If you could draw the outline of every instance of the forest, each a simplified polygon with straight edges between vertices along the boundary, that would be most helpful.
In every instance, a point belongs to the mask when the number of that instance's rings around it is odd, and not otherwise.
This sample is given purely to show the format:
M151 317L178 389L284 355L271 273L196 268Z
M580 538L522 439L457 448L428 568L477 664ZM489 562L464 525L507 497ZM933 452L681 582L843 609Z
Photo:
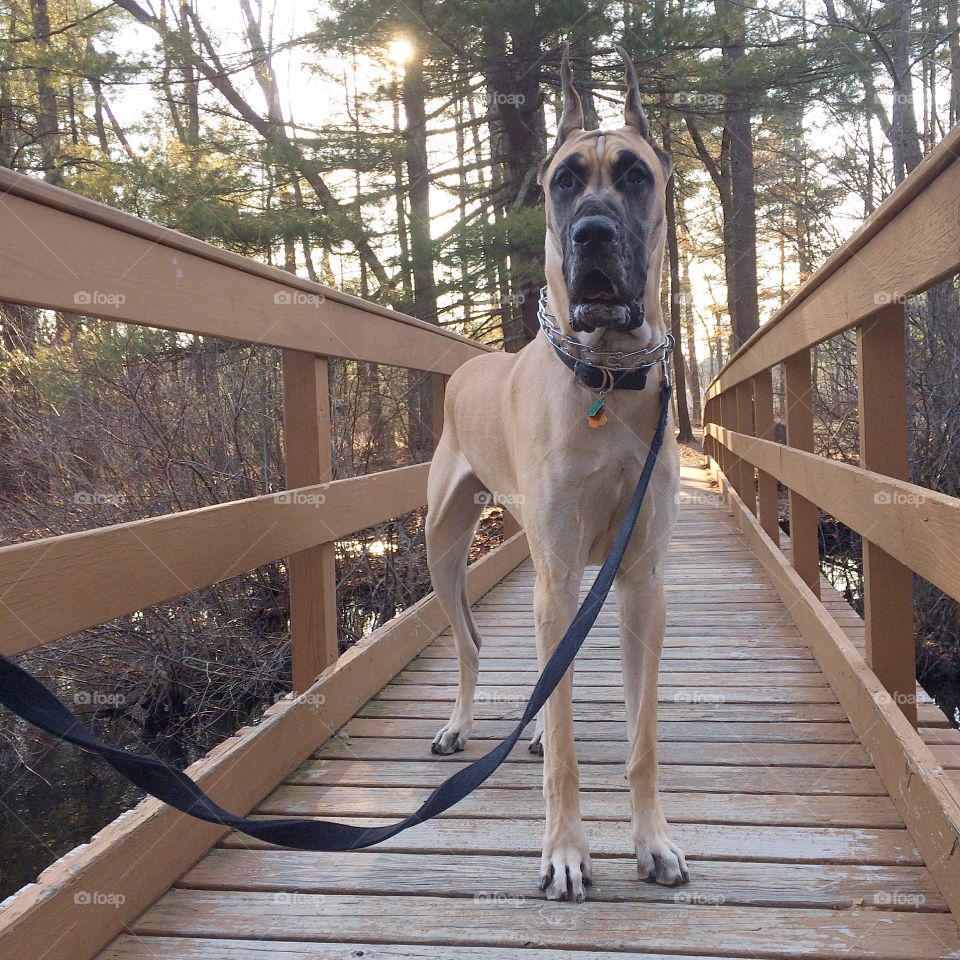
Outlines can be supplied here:
M542 0L321 0L313 5L284 0L0 0L0 165L512 352L537 336L536 300L542 281L544 214L538 172L557 127L560 53L568 42L588 126L619 125L623 70L615 44L633 56L654 133L676 163L667 198L667 265L661 299L678 346L674 356L678 432L697 448L703 390L728 358L927 155L960 118L960 25L957 0ZM0 543L30 540L284 489L280 352L90 319L83 310L98 293L88 291L71 314L0 303ZM287 570L277 563L30 653L23 664L67 692L68 702L114 737L185 765L290 689ZM3 840L2 896L115 815L133 796L94 764L33 737L5 718L0 724ZM956 282L951 279L907 303L912 479L953 496L960 495L960 306ZM336 478L429 460L432 444L430 380L404 368L336 360L330 365ZM339 644L345 648L428 591L421 510L337 544ZM844 337L815 350L817 452L854 463L858 456L855 343ZM916 587L918 673L955 717L960 698L960 617L956 603L919 578ZM860 547L855 533L822 516L822 569L859 605ZM92 810L62 809L58 823L49 824L58 782L79 778L98 799ZM475 551L499 542L498 511L483 519Z

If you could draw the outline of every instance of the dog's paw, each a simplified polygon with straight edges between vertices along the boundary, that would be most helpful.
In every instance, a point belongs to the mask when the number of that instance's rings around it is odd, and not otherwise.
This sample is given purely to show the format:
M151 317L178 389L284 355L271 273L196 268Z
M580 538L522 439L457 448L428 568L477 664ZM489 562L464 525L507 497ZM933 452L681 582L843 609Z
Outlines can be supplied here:
M438 755L446 755L463 751L469 738L470 729L461 729L460 725L448 724L437 733L431 745L431 753Z
M549 900L568 900L581 904L586 898L586 888L592 881L592 865L586 841L582 840L544 846L541 863L539 881L540 888Z
M663 833L651 841L645 840L636 842L637 866L638 874L641 879L652 881L665 886L674 886L689 883L690 877L683 851Z
M536 729L528 747L528 751L532 754L543 757L544 753L543 736L543 729Z

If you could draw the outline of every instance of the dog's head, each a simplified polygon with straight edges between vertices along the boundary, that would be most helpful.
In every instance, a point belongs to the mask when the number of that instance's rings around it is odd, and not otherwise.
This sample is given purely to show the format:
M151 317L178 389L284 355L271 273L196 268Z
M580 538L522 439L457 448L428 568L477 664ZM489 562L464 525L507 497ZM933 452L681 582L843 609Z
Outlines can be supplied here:
M627 89L623 127L613 130L583 130L583 107L573 84L568 49L564 50L561 68L563 109L556 141L542 168L541 177L547 204L546 272L551 310L565 331L594 346L600 341L652 340L653 327L661 327L659 291L665 236L665 189L672 170L672 160L651 138L649 123L642 108L635 69L624 49L617 48L625 63Z

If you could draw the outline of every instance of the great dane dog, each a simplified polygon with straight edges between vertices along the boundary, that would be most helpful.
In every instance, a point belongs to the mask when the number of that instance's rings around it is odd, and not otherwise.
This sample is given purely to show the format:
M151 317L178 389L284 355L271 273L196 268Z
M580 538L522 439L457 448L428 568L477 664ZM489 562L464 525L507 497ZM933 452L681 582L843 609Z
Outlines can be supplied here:
M622 49L626 68L625 125L615 130L586 130L566 50L561 65L563 109L556 141L540 172L546 198L546 298L540 303L547 329L518 353L491 353L467 362L451 378L446 396L444 428L429 474L427 533L428 561L436 594L451 623L459 659L459 689L451 717L433 741L432 752L446 755L463 749L471 732L481 639L470 610L465 588L467 553L479 517L490 496L508 505L525 530L536 573L534 604L538 658L541 669L574 617L585 566L603 561L634 490L655 431L669 345L659 300L665 239L665 187L672 170L672 160L654 142L641 103L634 66ZM665 626L664 561L678 506L679 458L671 422L636 529L616 581L629 753L627 769L632 807L632 830L640 877L671 886L689 880L683 853L671 840L659 797L657 746L657 680ZM591 862L580 810L578 765L575 751L571 669L545 705L529 749L544 756L545 831L539 883L548 898L582 901L591 879ZM643 390L636 383L640 368L650 374ZM638 368L630 355L649 361Z

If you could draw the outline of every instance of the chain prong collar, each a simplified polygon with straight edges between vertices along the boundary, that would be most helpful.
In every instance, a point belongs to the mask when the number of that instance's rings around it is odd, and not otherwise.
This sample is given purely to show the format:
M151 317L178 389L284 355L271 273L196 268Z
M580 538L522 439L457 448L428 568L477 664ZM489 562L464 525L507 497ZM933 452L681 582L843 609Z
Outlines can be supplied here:
M545 336L554 347L572 360L597 368L612 382L614 373L638 370L648 370L657 365L661 365L665 385L670 385L669 370L669 358L675 346L675 339L670 333L659 343L651 347L635 351L600 351L564 334L549 311L547 300L547 286L540 289L538 309L538 321Z

